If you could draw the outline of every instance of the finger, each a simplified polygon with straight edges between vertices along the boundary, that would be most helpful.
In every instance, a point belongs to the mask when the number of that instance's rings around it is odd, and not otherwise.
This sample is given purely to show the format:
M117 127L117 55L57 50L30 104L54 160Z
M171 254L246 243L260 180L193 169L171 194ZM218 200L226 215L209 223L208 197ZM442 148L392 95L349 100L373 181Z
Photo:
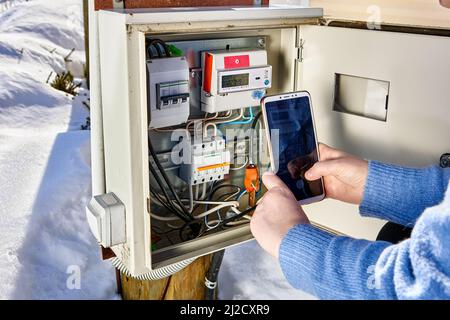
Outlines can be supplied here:
M343 157L347 155L346 153L337 149L335 149L325 144L321 143L319 143L319 151L320 159L322 160L326 160L335 159Z
M264 184L268 190L272 189L276 187L284 188L286 187L282 180L276 175L275 174L271 172L268 172L264 174L262 178Z
M338 159L334 160L329 160L318 162L309 170L305 173L305 178L310 181L314 181L327 176L338 176L340 172L342 164L342 163L343 162Z

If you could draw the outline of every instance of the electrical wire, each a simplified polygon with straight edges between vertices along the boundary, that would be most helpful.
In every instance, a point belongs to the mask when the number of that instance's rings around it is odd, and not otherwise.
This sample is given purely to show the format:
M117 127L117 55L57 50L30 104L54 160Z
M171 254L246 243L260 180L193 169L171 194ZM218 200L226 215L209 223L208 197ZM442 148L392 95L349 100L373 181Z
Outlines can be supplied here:
M160 216L156 214L152 213L150 213L151 217L156 220L166 222L178 221L180 219L177 217L166 217Z
M161 175L165 181L170 191L186 217L189 217L191 216L190 212L188 211L181 201L179 197L165 172L165 171L161 164L153 147L150 136L148 136L148 144L150 153L152 156L155 163L158 168ZM169 199L171 198L167 197L165 198ZM157 175L156 171L155 174ZM190 220L189 218L187 219Z
M151 49L152 47L156 50L158 57L158 58L169 57L171 56L170 51L166 43L160 39L151 39L147 47L147 53L150 58L153 59L155 58ZM162 47L164 51L164 56L161 48Z
M193 186L191 184L188 186L189 194L189 212L192 213L194 209L194 199Z
M224 208L231 207L239 207L239 202L223 202L215 207L202 213L198 215L194 215L194 218L197 219L201 219L214 213Z
M208 183L203 183L203 187L202 194L200 198L201 200L202 198L202 200L206 198L207 188Z
M226 227L227 225L231 225L230 223L234 222L239 219L243 218L248 215L252 213L255 209L256 211L257 206L254 206L232 217L224 219L221 223L222 228L223 227Z
M162 182L157 173L150 161L149 166L150 172L151 172L160 188L164 195L166 199L168 204L171 208L170 212L174 214L185 222L188 222L192 220L192 218L186 217L183 213L178 211L173 205L171 201L169 201L170 199L165 188L163 187Z
M225 250L223 250L213 254L210 266L205 278L205 300L215 300L215 296L217 287L217 282L218 276L223 259L224 258Z
M255 157L254 156L254 141L255 135L258 135L258 131L257 133L256 128L260 120L262 115L262 111L260 111L255 117L252 124L252 132L250 137L249 150L249 164L253 165Z
M230 117L226 119L217 121L214 121L215 126L216 125L223 124L227 124L236 121L240 120L244 115L244 109L241 109L239 114L235 117L233 118L230 114Z
M244 109L242 109L243 116L241 117L245 120L241 121L235 121L228 123L231 125L248 124L253 123L254 119L254 117L253 108L249 108L250 116L249 118L244 117L244 113L245 113Z
M243 169L246 168L249 163L249 157L246 157L246 159L245 163L241 166L239 167L235 167L229 169L232 171L238 171Z

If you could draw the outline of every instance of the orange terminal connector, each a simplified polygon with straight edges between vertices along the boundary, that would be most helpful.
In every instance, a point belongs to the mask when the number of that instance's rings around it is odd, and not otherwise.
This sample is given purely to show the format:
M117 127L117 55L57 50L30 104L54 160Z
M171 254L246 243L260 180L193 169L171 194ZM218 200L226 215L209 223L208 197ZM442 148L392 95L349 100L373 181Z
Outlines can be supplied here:
M258 167L253 164L251 164L246 167L244 185L249 195L249 206L252 207L256 206L256 196L257 192L259 192L261 187L260 184L260 179Z

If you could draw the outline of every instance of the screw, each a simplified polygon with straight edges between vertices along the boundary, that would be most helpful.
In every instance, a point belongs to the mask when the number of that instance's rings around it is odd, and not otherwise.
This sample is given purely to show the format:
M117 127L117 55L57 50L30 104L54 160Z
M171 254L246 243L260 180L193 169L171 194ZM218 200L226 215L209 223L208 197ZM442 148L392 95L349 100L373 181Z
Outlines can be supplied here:
M258 38L258 43L260 47L265 48L266 44L266 40L264 38L260 38L259 40Z

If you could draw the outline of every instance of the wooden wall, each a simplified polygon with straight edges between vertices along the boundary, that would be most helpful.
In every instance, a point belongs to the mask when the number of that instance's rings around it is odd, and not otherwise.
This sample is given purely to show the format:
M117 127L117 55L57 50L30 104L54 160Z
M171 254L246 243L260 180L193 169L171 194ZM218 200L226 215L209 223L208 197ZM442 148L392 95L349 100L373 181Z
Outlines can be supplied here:
M312 7L323 7L326 19L365 21L378 12L382 23L412 26L439 28L450 28L450 9L444 7L440 5L439 0L311 0L310 2Z

